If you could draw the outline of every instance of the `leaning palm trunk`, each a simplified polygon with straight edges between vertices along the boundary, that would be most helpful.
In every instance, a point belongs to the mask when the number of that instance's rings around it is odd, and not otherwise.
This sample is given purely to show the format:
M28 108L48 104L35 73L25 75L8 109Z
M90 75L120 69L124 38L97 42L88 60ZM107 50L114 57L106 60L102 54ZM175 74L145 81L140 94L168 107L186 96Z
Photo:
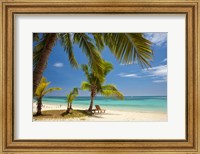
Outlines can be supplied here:
M68 102L66 113L70 113L71 109L71 105L70 104L72 103Z
M40 59L38 63L33 72L33 94L35 94L36 89L39 84L42 77L42 75L46 66L46 61L47 63L50 54L55 43L57 38L56 39L56 34L54 33L50 34L49 35L44 48L42 51Z
M91 92L91 100L90 105L88 111L92 112L93 107L94 103L95 92Z
M37 111L36 115L41 115L42 103L42 98L38 98L37 101Z
M74 110L72 108L72 103L70 103L70 110Z

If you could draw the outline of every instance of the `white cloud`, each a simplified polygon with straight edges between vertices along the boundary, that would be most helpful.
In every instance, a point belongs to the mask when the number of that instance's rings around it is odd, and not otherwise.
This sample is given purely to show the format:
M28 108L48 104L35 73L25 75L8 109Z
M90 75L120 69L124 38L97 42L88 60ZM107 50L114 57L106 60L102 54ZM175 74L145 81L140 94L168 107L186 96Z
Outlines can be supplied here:
M129 65L133 64L133 62L130 62L125 64L123 63L121 63L119 64L123 66L126 65L125 66L128 65ZM134 63L135 64L136 63L138 62L134 62Z
M121 76L119 77L126 77L137 78L140 77L136 74L131 73L133 74L127 74L121 73L117 75Z
M152 81L156 83L166 82L167 80L167 65L161 65L159 66L153 67L148 69L144 69L144 72L150 74L147 76L159 78L160 79Z
M167 82L167 65L161 65L159 66L158 66L146 69L143 69L139 75L134 73L123 73L117 74L121 77L132 78L148 78L152 79L152 82L156 83L160 83Z
M153 75L154 76L166 76L167 74L167 65L161 65L159 66L154 67L150 68L149 69L149 73Z
M145 32L144 37L149 40L153 43L158 46L160 46L164 43L166 43L167 39L167 33L165 32L158 32L160 33L155 32L153 33L146 33Z
M162 83L167 81L165 80L155 80L152 82L157 83Z
M166 62L167 60L167 58L166 58L161 62Z
M57 62L56 64L55 62L53 66L56 67L63 67L64 66L63 63Z

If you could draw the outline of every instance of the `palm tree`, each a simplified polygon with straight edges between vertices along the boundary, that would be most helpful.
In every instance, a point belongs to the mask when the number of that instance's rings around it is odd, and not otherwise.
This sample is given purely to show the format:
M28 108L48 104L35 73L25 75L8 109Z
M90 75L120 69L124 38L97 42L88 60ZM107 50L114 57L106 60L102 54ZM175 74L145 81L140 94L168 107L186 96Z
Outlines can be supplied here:
M111 84L103 85L104 84L106 75L113 69L112 64L108 62L104 61L104 77L102 78L100 78L94 74L94 70L90 69L89 69L87 65L82 65L82 69L84 72L87 79L87 81L83 81L81 85L81 89L90 91L91 95L91 100L90 105L88 111L92 112L94 101L95 96L99 93L100 94L104 96L110 96L117 97L119 99L124 99L124 97L122 93L118 91L117 87L115 85Z
M74 99L78 96L78 88L74 88L73 91L70 92L69 95L67 93L67 111L65 112L69 113L70 113L70 112L72 109L72 103Z
M152 57L153 53L151 49L151 42L144 38L142 33L57 33L59 34L51 33L43 33L40 39L39 34L34 33L33 38L37 43L34 48L33 61L34 72L33 73L33 93L34 93L42 77L42 75L47 64L48 59L54 45L59 41L68 55L68 59L72 66L76 68L79 66L74 56L73 48L73 44L79 44L79 46L88 58L90 67L98 72L97 75L101 76L103 72L102 71L103 69L101 57L99 51L102 51L105 46L109 47L111 52L112 52L119 62L125 64L129 64L134 62L138 62L142 67L146 67L150 66L149 61Z
M66 52L68 56L68 59L70 63L73 67L78 68L78 64L74 56L73 47L73 43L79 44L80 47L85 54L88 58L90 66L101 74L102 67L101 56L95 45L92 40L87 34L83 33L74 33L76 34L68 33L57 33L59 34L53 33L47 33L41 34L41 39L39 39L39 34L35 33L34 32L33 39L37 43L34 48L33 57L33 69L34 67L33 76L33 94L35 94L35 92L40 81L42 77L42 75L46 67L48 59L53 48L57 41L61 41L60 42ZM73 35L73 40L71 39L72 37Z
M43 96L47 94L48 93L52 92L56 90L61 90L61 88L53 87L55 88L48 88L47 90L47 88L50 83L51 82L47 82L46 78L44 77L43 76L36 90L35 95L37 98L37 111L36 115L41 115L42 104L42 100Z

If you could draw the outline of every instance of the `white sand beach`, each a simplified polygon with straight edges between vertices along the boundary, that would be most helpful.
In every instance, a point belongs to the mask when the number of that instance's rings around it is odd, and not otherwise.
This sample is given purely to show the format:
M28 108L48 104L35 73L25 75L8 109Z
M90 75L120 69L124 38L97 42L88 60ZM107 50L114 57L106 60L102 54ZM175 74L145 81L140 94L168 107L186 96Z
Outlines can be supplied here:
M45 119L41 121L86 121L103 121L101 122L110 121L125 121L123 122L130 121L135 121L142 122L140 121L147 122L166 122L167 120L167 113L161 112L148 112L130 111L121 111L106 109L106 112L104 113L96 113L91 117L77 118L63 119ZM47 104L44 102L43 104L42 111L49 110L64 110L66 109L66 105L56 104ZM36 112L36 103L33 103L33 112ZM75 109L86 110L83 108L73 108ZM34 121L34 118L33 119Z

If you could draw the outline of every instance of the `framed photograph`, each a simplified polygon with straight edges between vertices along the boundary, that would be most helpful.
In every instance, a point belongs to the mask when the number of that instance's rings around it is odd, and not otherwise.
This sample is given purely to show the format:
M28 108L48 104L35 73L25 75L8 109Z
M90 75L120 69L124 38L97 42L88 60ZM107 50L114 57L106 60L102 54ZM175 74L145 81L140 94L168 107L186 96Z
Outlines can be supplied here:
M69 152L76 153L110 153L114 152L137 153L199 153L199 104L199 57L199 9L199 0L189 1L134 1L120 1L116 2L110 1L66 1L62 0L53 2L48 0L37 1L17 0L15 2L7 1L0 2L2 13L0 52L0 65L1 75L0 79L1 113L1 153L39 153L43 152L50 153L64 153Z

